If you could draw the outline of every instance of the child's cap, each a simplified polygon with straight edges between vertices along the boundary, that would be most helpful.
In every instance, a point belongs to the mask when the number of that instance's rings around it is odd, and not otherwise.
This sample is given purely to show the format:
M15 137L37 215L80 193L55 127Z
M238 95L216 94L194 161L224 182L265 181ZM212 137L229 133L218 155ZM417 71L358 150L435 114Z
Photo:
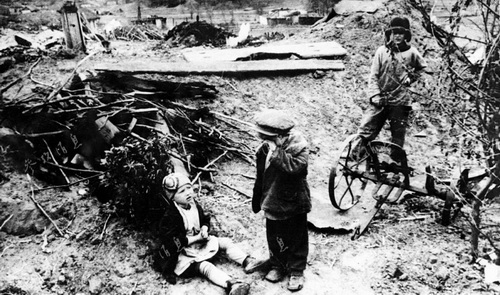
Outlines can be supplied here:
M386 29L385 34L387 40L389 40L390 36L390 34L394 31L400 31L404 33L406 41L408 42L411 40L412 34L411 36L410 23L407 17L394 17L391 21L388 29Z
M167 194L167 196L171 199L175 194L180 187L187 185L191 185L191 181L189 179L187 175L180 173L171 173L163 178L162 185L163 188Z
M295 125L294 120L290 116L290 115L281 110L267 109L256 114L255 119L256 124L254 129L258 132L270 136L274 136L287 134Z

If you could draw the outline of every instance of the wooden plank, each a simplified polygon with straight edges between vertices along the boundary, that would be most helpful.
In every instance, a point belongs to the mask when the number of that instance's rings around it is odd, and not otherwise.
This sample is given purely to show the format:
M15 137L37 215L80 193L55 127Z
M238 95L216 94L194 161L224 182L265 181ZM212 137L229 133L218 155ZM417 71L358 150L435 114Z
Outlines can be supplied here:
M343 15L347 15L358 12L371 13L375 13L379 9L383 9L386 0L362 1L351 0L349 1L341 1L333 7L336 13Z
M346 69L343 62L338 60L327 60L309 59L307 60L269 60L253 61L231 62L205 63L166 62L154 62L132 61L116 63L104 63L98 64L94 69L98 71L115 71L134 74L151 73L176 74L182 75L191 74L207 74L230 73L243 73L258 72L262 73L271 72L295 72L299 71L303 72L319 70L333 70L338 71Z
M348 52L338 43L334 41L329 41L327 42L297 44L265 45L258 47L250 47L230 49L220 49L202 50L199 48L192 48L184 49L182 53L186 60L190 62L211 62L211 63L223 61L235 61L240 58L246 58L252 54L263 53L271 53L275 54L294 53L306 59L317 58L330 58L334 57L343 58Z
M66 2L61 10L62 10L62 20L63 30L65 35L66 47L69 49L74 49L82 51L86 51L86 48L80 16L79 16L77 7L71 2Z

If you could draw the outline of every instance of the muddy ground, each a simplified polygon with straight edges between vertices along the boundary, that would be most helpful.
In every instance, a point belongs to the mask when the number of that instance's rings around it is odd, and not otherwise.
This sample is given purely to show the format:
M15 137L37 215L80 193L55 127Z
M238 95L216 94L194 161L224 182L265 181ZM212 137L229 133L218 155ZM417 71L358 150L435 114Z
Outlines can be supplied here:
M33 187L27 176L4 164L2 173L10 179L0 184L0 195L3 201L34 208L32 197L57 219L64 236L60 236L55 228L39 212L25 218L26 222L33 222L36 234L17 236L0 231L0 293L11 294L224 294L223 290L201 278L181 279L174 285L167 283L151 266L151 258L148 248L150 236L113 214L112 207L93 198L84 182L67 190L51 189L32 194ZM310 253L304 289L296 294L499 294L500 285L484 283L484 268L470 257L468 214L471 210L466 206L451 225L446 227L437 223L443 206L442 201L432 197L415 197L399 205L384 205L365 234L355 241L351 240L351 233L320 230L310 227ZM337 18L313 29L306 27L281 42L313 42L336 40L350 52L345 59L346 71L334 72L260 76L191 76L186 78L216 85L219 92L215 100L200 102L213 110L251 123L255 112L266 107L286 110L297 120L297 128L305 133L310 143L309 183L318 198L327 200L328 175L342 141L355 132L366 106L364 90L371 56L382 43L382 30L393 14L409 12L391 0L387 6L374 14L354 14ZM197 199L214 214L213 227L215 233L230 237L249 253L257 257L267 257L263 214L252 214L248 197L228 187L234 187L250 196L255 166L238 159L224 158L218 162L211 189L202 191ZM413 114L406 147L410 165L416 169L415 176L422 176L425 166L431 164L448 177L457 172L459 164L476 165L449 150L454 131L445 116L429 110L420 110ZM178 58L178 49L163 47L161 41L134 42L112 41L113 54L97 54L84 63L80 70L90 70L101 61L134 59L146 62ZM251 283L251 294L288 294L286 281L275 284L267 282L261 273L245 275L241 268L223 258L217 258L216 264L233 276ZM82 56L73 59L45 58L33 71L33 77L48 84L63 80L74 68ZM437 60L433 42L420 27L417 14L411 16L415 21L415 45L421 49L426 45L426 57L431 63ZM498 225L497 202L485 206L491 213L485 216L485 226ZM235 138L255 148L258 144L254 136L245 132L233 132ZM481 255L489 254L492 249L487 242L480 240ZM415 220L400 220L425 213L429 218ZM39 180L33 179L34 188L50 185ZM25 73L31 63L26 63L17 73ZM385 129L380 138L387 139L388 135Z

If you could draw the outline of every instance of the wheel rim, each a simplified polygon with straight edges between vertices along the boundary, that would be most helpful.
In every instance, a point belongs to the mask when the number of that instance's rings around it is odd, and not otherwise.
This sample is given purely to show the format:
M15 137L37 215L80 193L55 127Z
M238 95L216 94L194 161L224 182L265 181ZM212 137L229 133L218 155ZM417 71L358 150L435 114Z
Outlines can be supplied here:
M342 150L330 172L329 187L329 194L332 205L339 210L347 210L356 204L363 195L368 185L368 180L362 177L362 174L369 172L369 158L364 146L363 139L357 135L353 135L344 142Z

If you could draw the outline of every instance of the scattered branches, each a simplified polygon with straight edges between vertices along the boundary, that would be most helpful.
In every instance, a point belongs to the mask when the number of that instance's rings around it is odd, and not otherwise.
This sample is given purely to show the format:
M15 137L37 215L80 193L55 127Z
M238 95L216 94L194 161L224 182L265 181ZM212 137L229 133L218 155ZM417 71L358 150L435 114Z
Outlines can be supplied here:
M477 123L468 125L462 124L472 117L468 112L463 114L447 111L449 116L458 127L463 129L469 138L468 154L478 154L477 147L481 147L484 155L482 159L483 165L487 166L488 175L478 188L473 191L468 190L468 196L472 203L470 205L473 210L469 221L472 229L471 246L472 255L478 256L478 238L483 235L498 252L499 247L494 245L494 241L488 234L481 232L481 208L489 191L499 186L500 170L500 52L500 15L496 11L500 4L499 0L485 1L475 1L479 13L476 17L479 21L471 20L478 36L468 40L478 48L483 47L485 54L478 60L472 60L468 57L464 48L459 46L455 41L459 36L459 28L464 25L465 18L461 14L473 2L469 1L457 1L449 17L450 29L446 30L432 21L423 4L422 1L413 0L409 2L422 13L425 28L434 36L443 50L443 68L446 72L446 76L440 81L441 92L448 95L437 98L442 102L442 110L455 110L459 105L473 114ZM471 130L472 126L477 126L477 130ZM455 192L458 196L463 197L459 192Z
M30 67L27 73L13 81L1 89L0 88L0 93L3 93L16 84L21 81L25 78L31 75L32 72L34 68L41 60L41 58L38 58Z

